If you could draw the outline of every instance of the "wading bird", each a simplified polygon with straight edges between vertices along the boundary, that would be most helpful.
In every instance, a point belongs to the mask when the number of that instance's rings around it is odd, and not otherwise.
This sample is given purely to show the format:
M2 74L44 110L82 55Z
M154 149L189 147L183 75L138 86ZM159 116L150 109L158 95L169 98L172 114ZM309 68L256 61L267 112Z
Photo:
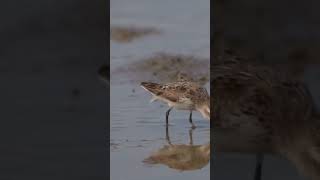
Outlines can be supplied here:
M190 111L189 121L194 129L196 127L192 121L192 111L199 111L205 119L210 120L210 97L207 91L204 87L201 87L198 83L194 82L184 74L180 73L178 76L178 81L164 84L153 83L151 82L142 82L140 87L142 87L153 95L151 102L158 100L160 100L168 104L169 108L166 113L166 125L168 125L168 119L170 111L174 108L180 110L186 110Z

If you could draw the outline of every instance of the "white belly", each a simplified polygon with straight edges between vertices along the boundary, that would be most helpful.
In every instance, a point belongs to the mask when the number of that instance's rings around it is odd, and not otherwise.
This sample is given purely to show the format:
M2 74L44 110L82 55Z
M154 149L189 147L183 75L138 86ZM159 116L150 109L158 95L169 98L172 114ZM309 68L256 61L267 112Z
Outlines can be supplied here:
M180 99L180 101L178 102L173 102L166 99L162 98L158 96L154 96L152 100L152 102L156 100L160 100L164 102L168 103L169 108L170 107L173 107L178 110L195 110L195 106L193 102L189 99L185 98L187 99Z
M170 102L167 104L171 107L173 107L178 110L194 110L195 108L193 103L179 103L181 102L175 103Z

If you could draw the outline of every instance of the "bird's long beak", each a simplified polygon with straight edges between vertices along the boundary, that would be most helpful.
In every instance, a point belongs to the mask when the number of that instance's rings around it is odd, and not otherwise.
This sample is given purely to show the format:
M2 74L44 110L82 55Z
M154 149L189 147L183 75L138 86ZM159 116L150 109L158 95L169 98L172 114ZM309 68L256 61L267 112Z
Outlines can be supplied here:
M199 108L199 111L205 119L210 120L210 105L208 104L206 104L202 106Z

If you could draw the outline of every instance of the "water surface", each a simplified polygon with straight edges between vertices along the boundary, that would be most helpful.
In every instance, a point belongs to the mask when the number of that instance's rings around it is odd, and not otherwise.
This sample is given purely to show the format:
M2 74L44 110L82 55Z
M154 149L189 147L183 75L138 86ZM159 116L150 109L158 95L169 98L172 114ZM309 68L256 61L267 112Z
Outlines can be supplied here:
M210 179L210 161L196 162L201 153L197 153L199 148L208 146L210 142L210 123L202 118L199 113L193 113L193 119L197 128L191 132L188 120L189 112L172 110L169 119L170 125L166 132L165 119L165 113L169 107L159 102L149 103L151 95L141 88L138 81L133 81L126 73L120 74L112 74L113 70L130 65L131 63L160 52L176 54L191 55L209 59L210 53L210 43L209 39L210 33L210 0L204 0L197 1L189 0L165 1L151 0L116 0L111 2L111 25L123 26L150 27L157 29L161 33L138 38L128 43L110 41L111 82L110 91L111 100L110 115L111 119L110 126L110 171L112 180L122 180L126 179L141 180L175 179L179 180ZM146 159L150 158L153 154L153 160L157 159L158 163L147 163ZM168 157L173 161L164 160ZM147 76L140 80L148 79ZM192 137L192 145L189 144ZM185 159L186 163L182 164Z

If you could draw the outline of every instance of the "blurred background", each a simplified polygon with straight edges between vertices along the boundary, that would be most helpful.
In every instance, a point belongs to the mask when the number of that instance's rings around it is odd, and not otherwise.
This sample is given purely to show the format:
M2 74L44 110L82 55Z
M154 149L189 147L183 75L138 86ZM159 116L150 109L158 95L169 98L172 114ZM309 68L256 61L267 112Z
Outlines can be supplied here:
M213 36L211 38L214 56L222 55L224 49L229 49L242 56L251 58L253 61L257 61L271 65L282 64L285 69L291 71L298 78L303 80L311 92L319 112L320 94L320 80L319 82L320 72L319 58L320 42L319 25L318 20L320 15L318 10L319 2L312 0L294 2L290 1L260 0L258 1L252 0L230 1L221 0L213 2L212 32ZM214 163L214 173L213 177L216 179L249 179L253 178L251 171L254 171L254 155L248 155L217 153ZM283 159L275 157L268 156L265 161L262 173L262 179L303 179L297 172L293 165Z
M108 96L107 87L100 80L97 75L97 70L102 64L107 63L106 51L107 5L105 1L91 0L73 0L59 1L55 0L33 1L4 0L0 2L1 14L0 36L1 42L0 79L1 83L0 98L2 103L0 129L0 160L0 179L85 179L106 179L107 163L106 164L107 154L105 144L107 140L105 133L108 117Z

